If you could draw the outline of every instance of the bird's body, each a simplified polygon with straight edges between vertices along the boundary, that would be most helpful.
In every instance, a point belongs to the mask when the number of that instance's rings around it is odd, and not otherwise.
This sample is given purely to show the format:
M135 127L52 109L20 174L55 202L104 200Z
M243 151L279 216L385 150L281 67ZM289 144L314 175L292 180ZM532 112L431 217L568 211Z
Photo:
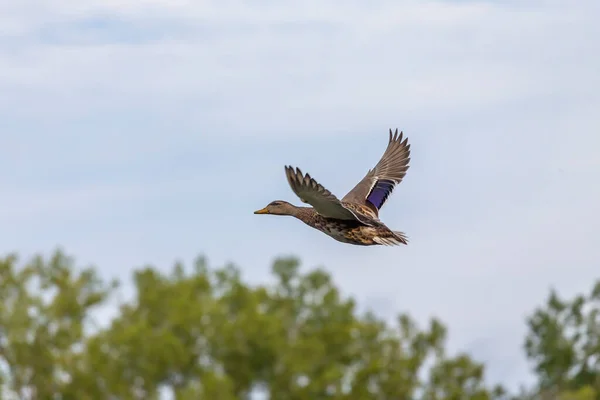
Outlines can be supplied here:
M378 226L374 227L365 225L358 221L329 218L324 217L319 214L311 207L297 207L297 214L294 216L311 227L321 231L336 240L344 243L367 246L381 244L394 244L407 243L406 237L400 232L393 232L382 223Z
M290 166L286 166L286 176L292 189L304 203L312 204L312 207L297 207L287 202L278 200L272 202L264 208L254 213L259 214L290 215L319 230L340 242L363 246L378 245L392 245L407 244L407 238L403 232L393 231L379 220L379 211L397 184L401 182L409 167L410 146L406 139L402 141L402 132L398 136L398 129L393 135L391 129L388 146L379 162L349 193L340 200L312 178L309 174L303 174L298 168L294 169Z

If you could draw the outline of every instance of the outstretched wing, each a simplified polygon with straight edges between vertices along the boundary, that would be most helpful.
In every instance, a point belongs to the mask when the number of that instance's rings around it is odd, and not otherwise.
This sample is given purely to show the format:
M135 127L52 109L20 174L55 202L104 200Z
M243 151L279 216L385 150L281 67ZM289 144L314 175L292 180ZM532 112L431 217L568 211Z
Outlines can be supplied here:
M398 133L397 128L393 134L390 128L389 135L389 143L382 157L373 169L369 170L365 177L341 200L344 202L349 202L368 206L378 216L378 212L384 204L394 189L403 179L409 167L410 155L410 146L407 139L403 139L403 132Z
M288 181L292 189L302 202L309 204L321 215L328 218L333 218L345 220L355 220L370 225L373 223L369 219L348 208L334 195L330 191L326 189L308 174L303 174L299 168L294 168L286 165L285 170Z

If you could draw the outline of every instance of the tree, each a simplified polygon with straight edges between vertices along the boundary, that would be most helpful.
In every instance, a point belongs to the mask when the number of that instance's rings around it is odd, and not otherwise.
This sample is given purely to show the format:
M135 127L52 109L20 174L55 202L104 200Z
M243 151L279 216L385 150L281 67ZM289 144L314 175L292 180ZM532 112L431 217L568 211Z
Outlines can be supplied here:
M538 388L522 389L520 394L513 397L513 400L596 400L598 393L592 386L585 386L577 390L559 390L555 388L549 389L542 389Z
M58 252L47 261L40 257L18 268L16 257L10 256L0 261L2 300L0 311L2 352L0 356L7 366L2 385L23 398L89 399L106 398L133 399L159 399L161 391L170 390L177 399L244 399L256 392L267 392L271 399L378 399L483 400L501 398L501 388L489 389L484 382L484 367L465 354L450 356L445 351L446 329L440 321L432 319L426 328L420 328L407 314L399 315L395 324L389 325L371 313L358 315L353 299L342 296L328 274L318 269L302 274L297 259L279 259L273 264L274 284L251 286L243 281L240 270L233 266L211 270L204 259L199 258L190 270L177 263L167 274L149 266L134 272L135 298L121 304L116 317L104 328L86 329L94 308L104 304L116 284L104 284L91 269L76 271L71 259Z
M592 387L587 385L577 390L571 391L566 391L560 394L558 400L594 400L598 398L598 392Z
M537 378L540 392L554 393L567 399L582 399L592 397L600 400L600 281L598 281L588 295L578 295L569 300L561 299L555 290L552 290L544 307L537 308L527 321L529 331L524 345L528 358L532 361Z
M3 387L22 399L42 399L51 398L54 393L66 393L69 382L69 377L76 376L85 356L82 349L86 344L86 331L90 322L90 311L105 301L114 284L106 285L97 276L93 269L89 268L76 272L73 267L73 260L67 257L59 250L48 261L40 257L36 257L24 267L17 268L18 257L12 254L0 260L0 358L8 368L3 368L1 380Z

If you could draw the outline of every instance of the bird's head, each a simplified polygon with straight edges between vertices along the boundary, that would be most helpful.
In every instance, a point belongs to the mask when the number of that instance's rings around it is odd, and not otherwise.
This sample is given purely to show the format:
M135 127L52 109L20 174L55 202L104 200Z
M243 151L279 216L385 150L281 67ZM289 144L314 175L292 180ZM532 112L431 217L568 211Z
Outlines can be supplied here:
M254 212L254 214L262 214L283 215L294 215L296 211L296 207L288 202L280 200L275 200L270 203L265 207L261 209Z

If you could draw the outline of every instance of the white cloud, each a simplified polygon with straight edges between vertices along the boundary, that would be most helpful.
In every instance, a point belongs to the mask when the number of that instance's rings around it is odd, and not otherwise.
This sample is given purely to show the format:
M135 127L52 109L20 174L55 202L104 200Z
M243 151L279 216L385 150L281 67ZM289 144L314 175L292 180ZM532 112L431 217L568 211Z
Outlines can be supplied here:
M1 88L20 88L13 98L4 100L4 110L16 103L29 106L28 111L55 118L59 116L66 118L92 110L147 109L169 118L194 112L198 124L223 124L240 128L252 117L266 119L264 133L274 134L289 120L301 130L308 128L304 115L318 115L318 125L328 129L340 123L341 115L373 121L436 115L501 107L516 100L538 103L557 95L587 95L590 82L598 80L599 57L592 55L593 44L588 38L598 31L585 7L540 6L503 6L495 3L383 2L374 5L307 2L295 5L256 5L182 2L172 3L158 2L86 2L74 8L72 4L54 2L51 22L72 23L91 17L114 19L121 17L132 26L116 38L107 31L95 30L93 35L109 35L104 42L80 42L90 33L82 29L71 30L64 43L45 44L35 33L43 24L33 19L33 43L3 58ZM126 39L138 30L148 33L158 30L153 41L135 44Z

